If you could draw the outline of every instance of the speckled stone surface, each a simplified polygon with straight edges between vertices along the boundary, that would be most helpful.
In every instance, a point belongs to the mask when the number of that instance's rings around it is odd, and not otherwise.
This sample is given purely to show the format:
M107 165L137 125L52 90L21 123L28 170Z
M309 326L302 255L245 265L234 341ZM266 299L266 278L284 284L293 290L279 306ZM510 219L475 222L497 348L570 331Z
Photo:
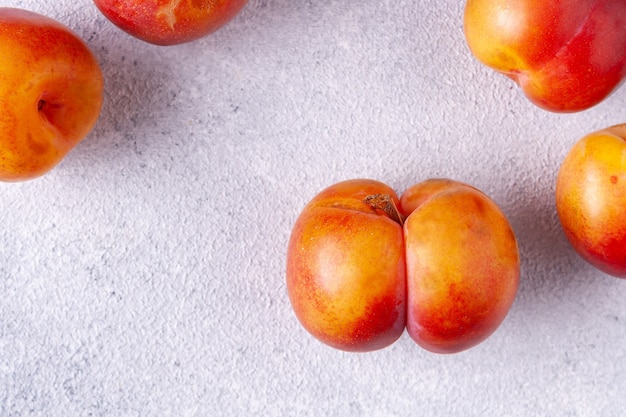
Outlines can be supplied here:
M107 85L104 106L96 128L54 171L32 182L0 185L0 415L4 417L43 416L66 417L373 416L622 416L626 407L626 282L601 274L583 262L568 245L559 227L553 201L555 176L560 162L575 141L590 131L626 121L626 88L620 89L602 104L582 113L557 116L532 106L510 81L481 66L468 52L462 32L462 0L386 1L335 1L252 0L234 21L206 39L175 47L157 47L133 39L109 23L89 0L9 0L2 5L26 8L53 17L68 25L88 43L101 63ZM488 193L506 213L518 237L522 261L521 286L514 306L498 331L483 344L455 356L434 355L419 349L405 333L392 347L368 354L350 354L331 349L311 338L299 325L287 300L284 275L286 246L292 224L309 198L328 185L351 177L380 179L400 191L420 180L437 176L466 181Z

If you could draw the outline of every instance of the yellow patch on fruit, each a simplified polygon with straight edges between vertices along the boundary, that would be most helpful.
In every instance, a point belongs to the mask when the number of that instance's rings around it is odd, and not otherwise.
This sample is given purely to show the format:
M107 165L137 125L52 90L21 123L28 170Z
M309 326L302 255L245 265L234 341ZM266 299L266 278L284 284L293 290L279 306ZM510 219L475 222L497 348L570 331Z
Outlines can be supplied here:
M165 5L159 8L157 12L157 18L163 18L168 26L173 30L175 25L177 21L175 10L178 7L182 0L173 0Z

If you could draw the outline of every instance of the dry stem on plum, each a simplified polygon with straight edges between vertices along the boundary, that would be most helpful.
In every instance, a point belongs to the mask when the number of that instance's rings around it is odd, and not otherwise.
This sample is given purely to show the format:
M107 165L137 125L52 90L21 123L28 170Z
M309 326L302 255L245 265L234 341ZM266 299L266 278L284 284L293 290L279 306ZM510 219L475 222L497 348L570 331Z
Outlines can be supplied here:
M369 195L364 198L363 202L375 210L380 210L384 212L390 218L398 223L402 226L403 224L403 219L393 199L390 195L386 194L375 194L373 195Z

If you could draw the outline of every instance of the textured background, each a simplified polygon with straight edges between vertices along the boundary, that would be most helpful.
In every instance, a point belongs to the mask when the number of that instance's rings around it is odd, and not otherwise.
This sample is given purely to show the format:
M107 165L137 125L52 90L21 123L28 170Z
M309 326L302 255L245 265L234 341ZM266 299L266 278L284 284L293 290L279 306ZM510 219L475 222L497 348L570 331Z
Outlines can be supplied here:
M110 25L89 0L2 1L59 19L85 39L101 63L107 85L103 111L96 129L50 174L28 183L0 184L0 416L194 417L270 415L283 416L529 416L619 416L626 407L626 283L593 270L574 253L562 235L553 204L554 180L560 162L575 141L588 132L625 121L626 88L589 111L567 115L552 114L532 106L510 81L481 66L469 53L462 32L463 1L252 0L233 22L207 39L176 47L156 47L134 39ZM307 201L324 187L347 178L366 177L386 182L399 192L416 182L436 175L469 182L489 194L507 214L518 237L522 260L521 286L514 306L499 330L483 344L454 356L433 355L418 348L405 333L393 346L370 354L350 354L331 349L311 338L298 324L287 300L284 275L286 246L292 224Z

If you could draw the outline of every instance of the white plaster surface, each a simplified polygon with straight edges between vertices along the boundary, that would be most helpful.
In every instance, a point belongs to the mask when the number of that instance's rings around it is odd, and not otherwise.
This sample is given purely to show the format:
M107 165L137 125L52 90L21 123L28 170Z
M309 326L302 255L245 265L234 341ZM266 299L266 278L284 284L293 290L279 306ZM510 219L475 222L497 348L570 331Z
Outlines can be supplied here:
M552 114L531 105L511 81L480 65L469 53L462 32L463 0L379 1L251 0L241 14L222 30L202 40L177 47L157 47L133 39L109 23L89 0L8 0L1 5L26 8L59 19L85 39L101 63L107 85L104 106L96 129L52 172L31 182L0 185L0 416L107 417L334 416L618 416L626 414L626 283L592 269L573 252L560 230L553 202L555 176L560 162L574 142L588 132L626 121L626 86L589 111L566 115ZM509 218L519 240L522 262L521 284L515 304L499 330L483 344L457 355L435 355L422 350L405 334L390 348L367 354L347 354L322 345L304 331L291 311L285 288L285 258L290 229L303 206L317 192L335 182L359 176L386 182L398 191L428 177L448 177L471 183L491 196Z

